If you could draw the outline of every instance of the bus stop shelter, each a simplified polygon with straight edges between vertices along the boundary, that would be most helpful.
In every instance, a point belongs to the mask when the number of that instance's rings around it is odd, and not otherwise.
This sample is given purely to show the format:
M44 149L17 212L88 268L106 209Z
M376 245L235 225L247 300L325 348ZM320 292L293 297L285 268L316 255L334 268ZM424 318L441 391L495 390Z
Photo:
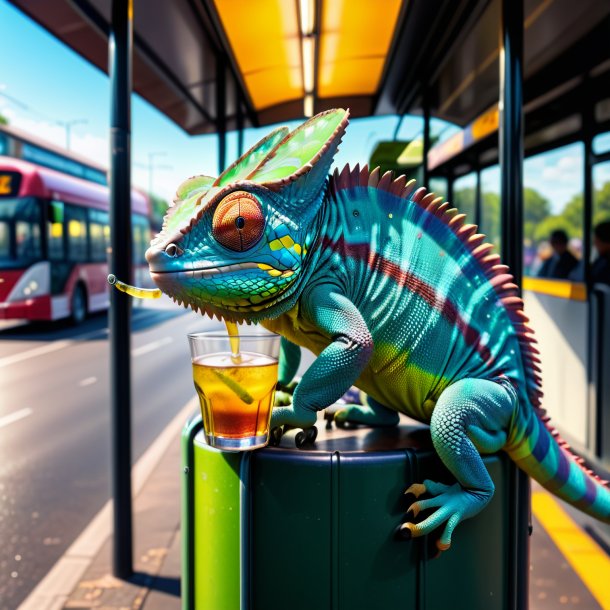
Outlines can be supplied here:
M610 24L610 5L594 0L573 3L566 0L465 0L434 3L425 1L267 0L252 2L229 0L54 0L11 0L13 4L111 77L111 109L112 273L129 278L130 105L130 94L134 90L190 134L218 133L219 173L226 164L226 131L302 118L332 107L349 107L353 117L387 114L421 114L424 118L423 143L424 183L441 160L495 137L501 172L502 218L502 256L519 280L521 273L523 135L564 119L569 122L585 100L589 109L608 89L610 70L605 34ZM116 576L127 577L132 572L131 546L129 306L126 296L115 291L112 296L111 316L115 530L114 568ZM491 110L496 122L481 122L458 142L430 150L429 117L439 117L466 129ZM527 501L527 484L524 476L516 501ZM585 130L589 118L579 115Z

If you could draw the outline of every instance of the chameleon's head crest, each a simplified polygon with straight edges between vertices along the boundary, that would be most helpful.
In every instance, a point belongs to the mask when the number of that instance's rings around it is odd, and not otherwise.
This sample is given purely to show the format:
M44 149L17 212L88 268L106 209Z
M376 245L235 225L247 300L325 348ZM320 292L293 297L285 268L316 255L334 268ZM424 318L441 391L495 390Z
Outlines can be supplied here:
M206 312L234 316L243 311L245 319L263 318L272 306L277 311L279 301L285 306L288 298L296 295L308 250L314 238L314 217L322 203L330 167L348 121L349 111L337 109L324 112L312 118L291 133L286 127L276 129L260 141L218 177L196 176L182 183L178 189L174 206L168 210L161 233L153 241L147 254L151 275L161 290L180 301Z
M298 208L309 202L322 190L330 169L331 164L348 122L349 110L335 109L323 112L313 117L292 132L286 127L279 127L257 143L218 177L196 176L185 181L178 188L174 204L167 212L162 231L152 243L170 242L180 233L186 233L208 208L217 202L219 194L224 194L229 186L239 182L249 181L275 192L282 192L287 203ZM307 210L310 214L316 210Z

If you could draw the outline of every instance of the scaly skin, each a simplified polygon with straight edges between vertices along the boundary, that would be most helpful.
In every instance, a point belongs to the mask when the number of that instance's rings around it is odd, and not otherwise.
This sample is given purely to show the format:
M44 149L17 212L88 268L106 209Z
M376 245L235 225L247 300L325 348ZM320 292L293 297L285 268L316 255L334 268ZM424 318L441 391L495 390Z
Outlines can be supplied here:
M587 472L550 433L539 407L540 393L535 342L514 283L499 258L456 210L402 178L349 166L327 178L332 159L347 123L346 111L334 110L319 115L291 134L279 129L255 146L217 179L202 176L189 179L179 187L176 205L168 212L163 229L147 253L152 276L159 288L187 307L230 320L259 323L283 336L280 383L288 383L297 370L302 345L318 355L295 389L291 406L274 408L271 425L313 426L318 411L337 401L353 384L368 393L367 405L350 405L336 414L337 420L384 426L396 425L400 412L430 424L434 447L458 483L449 487L429 480L409 489L419 498L409 509L415 518L422 509L437 509L421 523L407 522L402 527L407 534L421 536L444 524L438 547L446 551L458 522L477 514L491 499L495 490L480 456L503 449L527 472L554 493L598 518L610 522L610 491L598 478Z

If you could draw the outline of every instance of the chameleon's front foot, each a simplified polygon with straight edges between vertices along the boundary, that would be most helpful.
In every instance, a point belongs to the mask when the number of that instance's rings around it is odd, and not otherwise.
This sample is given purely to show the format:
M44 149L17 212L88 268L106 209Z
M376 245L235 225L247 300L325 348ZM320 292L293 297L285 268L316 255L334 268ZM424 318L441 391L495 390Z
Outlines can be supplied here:
M317 418L316 412L303 409L296 410L293 405L282 407L274 407L271 419L271 435L270 444L277 446L279 443L284 433L290 429L299 428L303 429L295 435L295 444L299 449L309 444L313 444L317 436L317 429L315 425Z
M445 522L444 530L435 544L440 551L445 551L450 548L453 531L460 522L477 514L487 505L493 496L493 492L466 490L458 482L451 486L426 480L421 484L415 484L410 486L405 493L414 495L416 500L407 511L407 515L411 514L416 519L421 511L436 508L434 512L420 523L406 522L400 526L400 533L405 538L419 537L429 534ZM427 493L432 497L419 501L419 497Z
M295 444L298 449L303 448L309 445L314 445L318 432L316 425L308 428L305 428L298 432L295 437ZM283 434L293 427L286 425L282 427L278 426L272 429L270 435L269 444L272 446L279 446Z

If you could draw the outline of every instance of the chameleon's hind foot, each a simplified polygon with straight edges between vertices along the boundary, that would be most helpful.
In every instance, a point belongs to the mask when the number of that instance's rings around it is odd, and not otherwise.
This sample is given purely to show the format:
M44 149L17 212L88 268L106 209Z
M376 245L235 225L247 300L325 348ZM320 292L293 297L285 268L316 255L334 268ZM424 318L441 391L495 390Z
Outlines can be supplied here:
M452 535L455 528L460 522L475 515L483 509L491 499L493 494L489 492L467 490L457 483L451 486L426 480L421 484L415 484L410 486L406 493L412 494L417 498L426 493L433 497L421 500L417 499L407 510L407 515L411 514L414 520L423 511L430 509L437 509L420 523L408 522L402 524L399 529L401 536L408 539L429 534L439 526L445 524L442 534L436 542L436 546L439 551L445 551L450 548Z
M317 426L312 426L312 427L304 429L296 434L295 443L297 448L302 448L308 445L313 445L317 437L318 431Z

